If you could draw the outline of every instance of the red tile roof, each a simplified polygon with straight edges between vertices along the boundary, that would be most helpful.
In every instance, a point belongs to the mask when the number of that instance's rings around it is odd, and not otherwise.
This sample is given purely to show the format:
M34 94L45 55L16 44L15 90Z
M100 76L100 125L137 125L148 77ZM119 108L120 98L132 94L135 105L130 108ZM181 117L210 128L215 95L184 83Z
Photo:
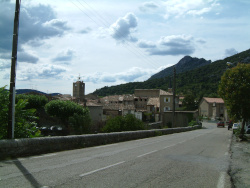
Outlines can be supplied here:
M225 101L221 98L211 98L203 97L205 101L207 101L209 103L219 103L223 104L224 102Z

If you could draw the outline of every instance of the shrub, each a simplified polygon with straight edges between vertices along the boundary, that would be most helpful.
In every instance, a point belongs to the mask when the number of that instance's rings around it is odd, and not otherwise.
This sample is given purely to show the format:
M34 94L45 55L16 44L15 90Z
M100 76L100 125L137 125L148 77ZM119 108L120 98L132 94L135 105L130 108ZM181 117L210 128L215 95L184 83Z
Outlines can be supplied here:
M60 118L63 122L65 127L70 129L72 132L70 133L79 134L88 133L90 128L91 120L88 108L84 108L78 104L75 103L71 101L66 101L54 100L52 101L51 101L45 105L45 110L48 115L53 116Z
M27 100L28 102L27 106L26 104L26 109L34 108L37 109L42 108L48 103L48 99L43 95L36 95L32 94L28 95L22 94L20 94L16 96L16 101L20 100L21 99Z
M102 130L104 132L113 132L128 131L141 130L145 129L145 126L143 122L135 117L135 116L131 114L127 114L126 116L117 116L113 118L108 119L107 123L106 124Z
M197 124L197 122L193 120L189 122L188 126L193 126Z
M35 120L38 118L34 115L36 111L35 109L26 109L27 104L28 104L27 100L19 99L15 106L15 118L14 137L17 138L30 138L40 136L40 132L36 126ZM3 88L0 88L0 133L0 139L5 139L7 138L8 118L9 98L9 92L4 88L6 87L1 87Z
M83 115L84 114L83 107L71 101L63 101L57 100L53 100L51 101L45 105L45 110L48 115L57 117L61 119L61 120L65 122L68 121L69 117L73 116L75 113L79 115Z
M73 130L75 134L85 134L90 132L91 120L89 113L89 110L86 108L85 107L83 115L80 115L76 113L75 112L73 116L69 117L69 125Z

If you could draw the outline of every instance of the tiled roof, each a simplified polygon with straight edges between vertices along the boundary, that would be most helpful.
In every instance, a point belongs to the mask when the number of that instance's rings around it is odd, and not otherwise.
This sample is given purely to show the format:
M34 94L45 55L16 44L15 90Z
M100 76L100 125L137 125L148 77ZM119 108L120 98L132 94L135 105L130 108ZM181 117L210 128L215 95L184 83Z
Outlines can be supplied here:
M160 106L159 98L157 97L152 97L151 99L150 97L147 103L147 105L152 105L158 107Z
M209 103L219 103L223 104L224 102L225 101L221 98L211 98L203 97L205 101L207 101Z

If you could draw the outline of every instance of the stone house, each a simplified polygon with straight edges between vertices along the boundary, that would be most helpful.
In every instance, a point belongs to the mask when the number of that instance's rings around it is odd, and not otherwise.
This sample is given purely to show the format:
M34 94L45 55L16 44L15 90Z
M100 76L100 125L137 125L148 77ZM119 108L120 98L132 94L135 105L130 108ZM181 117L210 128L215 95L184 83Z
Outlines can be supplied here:
M229 120L226 107L225 108L224 100L221 98L213 98L203 97L200 103L199 104L199 115L205 117L210 118L215 120L216 119L221 119L225 121L227 121Z

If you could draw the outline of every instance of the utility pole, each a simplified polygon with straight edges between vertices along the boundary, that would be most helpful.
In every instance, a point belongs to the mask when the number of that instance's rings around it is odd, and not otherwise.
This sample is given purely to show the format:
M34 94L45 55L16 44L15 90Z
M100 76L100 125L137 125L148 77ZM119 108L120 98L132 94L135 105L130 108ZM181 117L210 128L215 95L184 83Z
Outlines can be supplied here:
M8 121L7 138L10 139L14 139L14 134L15 116L15 89L16 71L17 52L18 44L18 39L19 21L19 17L21 0L19 4L19 0L16 0L15 13L14 22L13 37L12 50L11 65L10 80L9 99L9 106L8 117Z
M172 126L174 129L175 125L175 100L176 96L175 98L176 92L176 70L174 65L173 74L173 109L172 122Z

